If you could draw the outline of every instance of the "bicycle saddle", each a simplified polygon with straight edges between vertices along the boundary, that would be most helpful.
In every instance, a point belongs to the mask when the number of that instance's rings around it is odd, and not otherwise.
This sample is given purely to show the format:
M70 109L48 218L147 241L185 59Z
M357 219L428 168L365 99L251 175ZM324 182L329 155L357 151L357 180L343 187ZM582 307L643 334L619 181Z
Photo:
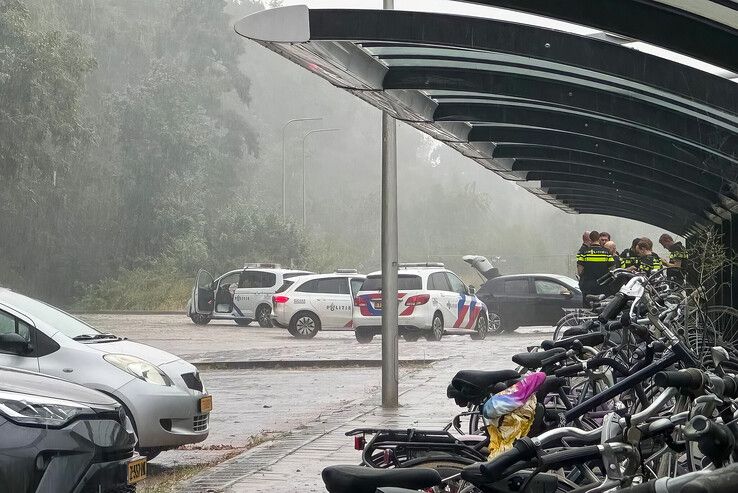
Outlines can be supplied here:
M442 484L442 478L435 469L423 468L377 469L361 466L347 465L327 466L322 472L322 477L328 493L375 493L376 489L385 486L390 486L415 490L430 488Z
M533 370L540 368L545 360L555 355L565 352L566 350L562 348L554 348L549 350L529 353L518 353L512 357L512 361L526 369Z

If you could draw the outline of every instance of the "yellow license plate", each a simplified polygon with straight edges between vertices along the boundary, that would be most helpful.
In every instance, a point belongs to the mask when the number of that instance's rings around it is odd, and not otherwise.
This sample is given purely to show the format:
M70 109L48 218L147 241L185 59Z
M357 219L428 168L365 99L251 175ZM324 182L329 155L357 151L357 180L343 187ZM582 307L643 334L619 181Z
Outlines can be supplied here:
M373 304L376 310L377 309L381 309L382 307L382 301L374 301Z
M205 396L200 399L199 404L200 412L203 413L212 411L213 407L213 401L212 396Z
M147 476L147 465L146 458L139 458L132 461L128 463L128 474L127 481L129 485L134 484L146 478Z

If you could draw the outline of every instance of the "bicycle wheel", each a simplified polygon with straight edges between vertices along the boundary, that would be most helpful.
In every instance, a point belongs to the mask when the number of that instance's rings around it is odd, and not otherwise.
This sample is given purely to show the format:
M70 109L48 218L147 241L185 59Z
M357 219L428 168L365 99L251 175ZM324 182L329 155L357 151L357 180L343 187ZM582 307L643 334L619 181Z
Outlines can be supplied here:
M572 327L578 326L591 319L594 316L588 312L583 310L581 311L578 310L573 312L568 313L558 321L553 336L553 340L556 341L563 338L563 333L568 329Z

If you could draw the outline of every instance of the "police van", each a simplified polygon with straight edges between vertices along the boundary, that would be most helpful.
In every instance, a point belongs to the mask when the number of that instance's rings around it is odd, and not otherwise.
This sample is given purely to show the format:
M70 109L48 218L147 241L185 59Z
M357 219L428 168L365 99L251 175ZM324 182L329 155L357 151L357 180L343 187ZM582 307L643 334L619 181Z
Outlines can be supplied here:
M417 341L421 335L430 341L440 341L444 334L470 335L472 339L480 340L485 338L489 329L487 307L460 278L441 263L401 263L398 270L399 332L406 341ZM381 272L370 273L355 298L353 321L356 339L361 343L369 343L375 335L381 335L382 295L381 289L382 279Z
M196 325L205 325L211 320L233 320L239 325L246 326L256 319L261 327L271 327L272 296L284 283L286 279L312 274L312 272L302 270L284 269L279 264L265 263L248 263L241 269L229 271L217 278L203 269L198 272L196 282L188 306L188 315Z
M284 284L272 297L273 312L272 319L274 325L286 329L293 337L305 339L312 338L321 330L352 330L353 298L358 292L366 277L355 270L347 269L340 269L330 274L311 275L285 280Z

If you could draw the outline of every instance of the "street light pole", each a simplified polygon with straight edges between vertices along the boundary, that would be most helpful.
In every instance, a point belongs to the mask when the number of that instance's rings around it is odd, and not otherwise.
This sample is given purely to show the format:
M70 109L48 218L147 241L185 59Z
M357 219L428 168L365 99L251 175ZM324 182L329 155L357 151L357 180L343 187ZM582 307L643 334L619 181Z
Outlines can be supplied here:
M306 184L305 161L305 144L306 140L310 135L318 133L331 132L338 131L341 129L335 128L329 128L325 129L320 129L312 130L306 133L303 138L302 143L302 201L303 223L303 230L306 225L306 189L305 184Z
M313 121L322 120L322 117L312 117L308 118L297 118L287 121L282 127L282 175L282 211L283 221L286 221L286 163L285 140L285 134L287 126L294 122Z
M382 192L381 253L382 275L382 404L383 408L397 408L399 404L398 386L399 382L398 313L398 234L397 188L396 122L388 112L382 112ZM394 9L394 0L383 0L384 10Z

